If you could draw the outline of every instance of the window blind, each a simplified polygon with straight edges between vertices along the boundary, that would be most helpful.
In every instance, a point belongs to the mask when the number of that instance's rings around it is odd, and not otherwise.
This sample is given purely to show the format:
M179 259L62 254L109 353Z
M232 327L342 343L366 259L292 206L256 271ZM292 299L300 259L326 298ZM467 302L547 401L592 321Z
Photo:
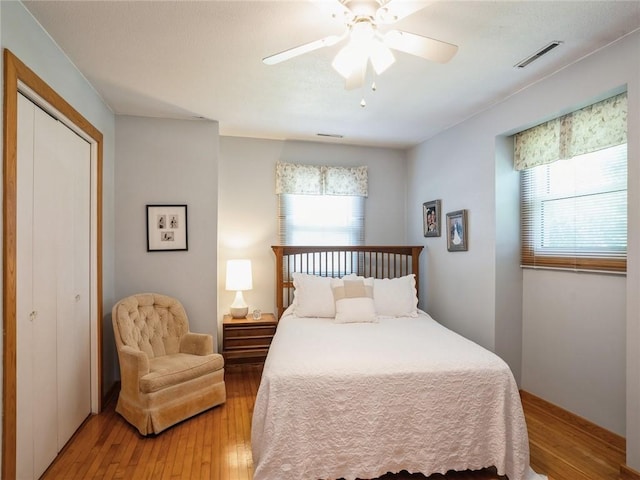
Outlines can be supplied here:
M626 144L616 146L521 171L521 208L522 262L523 266L543 266L593 270L626 271L627 219L627 151Z
M364 213L365 197L357 196L313 195L279 194L279 235L281 245L334 245L347 246L364 244Z

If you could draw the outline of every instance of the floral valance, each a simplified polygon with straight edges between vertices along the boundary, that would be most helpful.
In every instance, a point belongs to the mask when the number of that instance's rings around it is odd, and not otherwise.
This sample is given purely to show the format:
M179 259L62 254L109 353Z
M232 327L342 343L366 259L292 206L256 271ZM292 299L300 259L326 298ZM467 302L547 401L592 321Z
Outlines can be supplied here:
M515 135L514 168L518 171L550 163L626 143L627 139L627 94L623 93L519 133Z
M276 166L276 194L338 195L368 196L368 167L364 166L358 167L342 167L307 165L278 162Z

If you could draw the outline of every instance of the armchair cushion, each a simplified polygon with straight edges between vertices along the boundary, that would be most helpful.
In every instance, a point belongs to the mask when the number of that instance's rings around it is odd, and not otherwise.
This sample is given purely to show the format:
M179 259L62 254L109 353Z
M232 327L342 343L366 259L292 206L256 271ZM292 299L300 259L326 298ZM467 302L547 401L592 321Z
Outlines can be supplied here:
M167 387L183 383L195 378L214 372L223 368L223 358L219 355L215 354L202 356L183 353L168 355L153 358L149 360L149 373L140 378L140 389L142 393L150 393L155 392Z

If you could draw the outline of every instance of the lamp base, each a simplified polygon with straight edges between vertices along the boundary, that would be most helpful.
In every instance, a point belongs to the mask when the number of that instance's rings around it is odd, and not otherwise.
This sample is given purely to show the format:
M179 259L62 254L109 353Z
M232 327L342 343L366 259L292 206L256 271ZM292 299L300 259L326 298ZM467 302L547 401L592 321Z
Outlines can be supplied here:
M237 308L231 307L230 309L230 313L233 318L245 318L248 314L248 306L246 307L241 308Z

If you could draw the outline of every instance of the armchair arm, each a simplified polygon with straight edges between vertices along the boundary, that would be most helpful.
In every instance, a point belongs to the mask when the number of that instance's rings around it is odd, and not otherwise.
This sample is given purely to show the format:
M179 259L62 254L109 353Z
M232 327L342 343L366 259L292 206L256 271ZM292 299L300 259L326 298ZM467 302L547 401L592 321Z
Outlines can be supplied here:
M135 349L129 346L124 346L119 349L121 384L121 390L133 397L137 397L140 392L140 387L139 382L141 377L149 373L149 361L147 356L144 352Z
M188 332L180 339L180 353L187 353L195 355L207 355L213 353L213 340L211 335Z

